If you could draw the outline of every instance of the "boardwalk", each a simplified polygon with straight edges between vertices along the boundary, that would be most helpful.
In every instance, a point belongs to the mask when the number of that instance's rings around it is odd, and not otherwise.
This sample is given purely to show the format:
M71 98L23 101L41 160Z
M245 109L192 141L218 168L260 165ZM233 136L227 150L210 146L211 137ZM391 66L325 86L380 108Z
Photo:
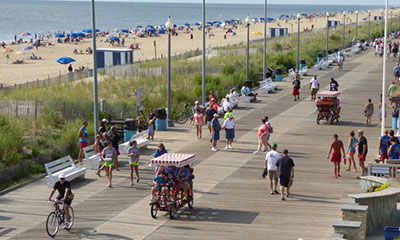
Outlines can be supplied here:
M378 113L373 118L374 125L368 128L364 127L363 106L367 98L372 98L377 110L381 84L381 64L378 58L374 57L372 51L362 55L347 59L344 70L318 71L322 87L327 87L330 77L335 77L340 85L342 108L341 121L339 125L316 124L315 103L309 101L308 92L309 76L302 81L302 101L294 102L291 96L291 84L287 82L280 84L280 90L274 94L260 96L261 103L253 104L244 104L236 111L238 130L233 151L211 152L207 132L203 133L206 139L197 141L192 126L179 126L168 132L156 132L156 140L144 154L140 168L141 174L141 182L133 187L129 187L129 175L125 157L121 172L115 173L113 189L107 189L105 177L99 179L90 170L85 180L72 182L76 199L73 204L76 217L74 228L69 232L61 230L56 239L225 239L327 239L332 231L331 223L341 218L340 207L348 201L347 194L359 192L359 182L355 179L356 173L343 171L341 179L333 179L332 165L326 158L329 144L334 133L338 133L341 139L347 143L347 133L351 130L363 129L370 143L370 162L377 153L377 139L379 135ZM153 170L147 165L146 160L150 159L157 142L164 142L170 152L188 152L196 154L197 164L195 168L195 208L191 210L183 209L178 220L170 220L162 214L157 220L151 218L148 204ZM49 191L43 179L0 197L0 239L47 239L44 222L51 208L45 201ZM264 156L252 154L256 147L256 132L261 118L268 114L275 130L271 140L279 145L278 150L288 148L296 163L293 195L287 202L281 202L279 196L269 196L269 187L261 175L264 164ZM392 79L391 71L388 69L388 81Z

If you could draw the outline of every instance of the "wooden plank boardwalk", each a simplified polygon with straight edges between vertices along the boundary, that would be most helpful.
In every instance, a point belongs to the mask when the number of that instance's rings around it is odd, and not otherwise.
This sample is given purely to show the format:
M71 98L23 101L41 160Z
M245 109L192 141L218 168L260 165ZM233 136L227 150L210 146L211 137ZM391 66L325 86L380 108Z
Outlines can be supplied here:
M70 233L62 229L55 239L230 239L327 239L332 231L331 223L341 218L340 207L348 201L347 194L359 192L359 182L355 179L356 173L343 171L341 179L332 179L332 164L325 158L333 133L337 133L346 144L348 131L363 128L370 143L370 161L376 156L379 130L377 113L375 114L372 127L364 128L363 106L368 98L372 98L377 110L379 104L381 65L379 59L374 57L372 51L368 53L347 59L344 70L318 71L322 86L326 87L331 77L335 77L340 85L342 108L342 117L339 125L316 124L315 103L309 101L308 92L309 77L305 77L302 83L302 101L294 102L291 96L291 82L280 83L280 90L273 94L260 96L261 103L242 104L236 112L238 129L234 149L230 151L211 152L207 130L203 128L205 139L196 141L192 125L178 126L169 132L156 132L156 142L151 144L148 150L144 151L140 168L141 182L133 187L129 187L129 176L126 158L122 158L123 166L121 172L114 172L114 189L107 189L105 177L98 179L92 172L88 172L86 180L73 182L73 190L76 195L73 205L76 213L76 223ZM164 142L171 152L188 152L196 154L197 164L195 170L195 209L183 209L178 220L170 220L162 214L157 220L151 219L148 203L153 172L146 162L151 156L157 142ZM45 201L49 191L44 180L40 180L0 197L0 239L47 239L44 222L51 209ZM261 178L264 161L264 155L253 155L257 142L256 133L261 117L269 115L275 131L270 140L279 144L278 150L288 148L296 164L295 181L292 192L293 196L283 203L279 197L269 195L269 186L266 180ZM393 77L388 70L388 82ZM223 148L224 144L220 143L219 147Z

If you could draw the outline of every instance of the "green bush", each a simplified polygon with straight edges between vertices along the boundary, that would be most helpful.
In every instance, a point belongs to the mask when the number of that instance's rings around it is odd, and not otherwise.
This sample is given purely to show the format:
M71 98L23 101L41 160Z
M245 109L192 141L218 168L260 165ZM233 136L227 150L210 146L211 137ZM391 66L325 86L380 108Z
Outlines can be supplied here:
M4 116L0 115L0 130L1 128L0 135L0 168L10 166L15 164L19 162L20 160L25 158L27 156L23 152L24 143L23 134L21 128L16 121L12 121Z
M234 65L228 64L229 65L225 65L222 69L222 74L227 75L231 75L235 73L235 69L236 70Z

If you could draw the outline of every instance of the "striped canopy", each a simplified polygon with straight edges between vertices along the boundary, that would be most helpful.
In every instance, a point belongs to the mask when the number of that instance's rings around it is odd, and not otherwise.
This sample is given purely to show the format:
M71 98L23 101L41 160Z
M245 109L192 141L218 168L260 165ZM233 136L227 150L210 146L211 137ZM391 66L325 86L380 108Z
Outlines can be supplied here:
M187 165L191 165L195 160L195 156L194 154L174 153L168 153L163 155L156 158L151 159L149 165L152 166L161 166L166 165L178 167L182 167Z

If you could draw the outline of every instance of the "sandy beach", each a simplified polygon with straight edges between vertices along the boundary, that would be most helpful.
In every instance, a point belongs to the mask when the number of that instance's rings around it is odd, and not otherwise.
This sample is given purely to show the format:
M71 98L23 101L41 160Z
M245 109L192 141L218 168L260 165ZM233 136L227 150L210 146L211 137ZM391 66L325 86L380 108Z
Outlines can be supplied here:
M78 44L58 44L55 39L48 40L56 45L55 46L41 47L37 50L33 49L25 52L25 55L19 55L15 53L20 51L31 43L14 46L7 46L15 51L9 54L10 60L6 60L7 53L0 52L0 84L6 86L34 81L41 80L67 73L67 66L57 63L56 59L60 57L67 56L74 58L77 61L73 63L73 67L83 66L92 68L92 55L73 55L74 49L83 51L92 45L91 39L85 39ZM155 55L154 41L156 45L157 58L167 54L167 35L161 34L159 37L135 38L131 35L125 39L125 48L128 48L134 42L139 44L141 50L135 50L134 57L135 61L139 61L147 59L153 59ZM202 43L201 31L196 29L193 32L194 39L190 41L190 34L181 32L172 38L172 54L180 54L192 50L201 49ZM215 36L208 38L206 43L208 48L239 43L246 40L246 29L243 25L234 30L237 35L228 35L226 41L224 38L225 31L221 28L212 29ZM309 19L302 18L301 23L301 30L306 28L311 29L312 24L316 30L326 26L326 17L316 17ZM297 20L279 20L274 22L268 23L268 27L281 27L288 28L289 34L297 32ZM251 23L251 33L255 32L259 32L263 33L263 22ZM346 24L355 23L356 19L356 13L346 14ZM97 48L112 48L108 43L104 43L105 38L98 38ZM362 18L368 18L368 12L359 12L359 23L363 24ZM330 20L336 20L342 22L343 17L341 13L337 15L330 17ZM381 16L381 10L371 11L371 22L374 16ZM29 60L31 53L41 57L43 60ZM251 34L250 40L262 39L263 35L257 35ZM25 64L11 64L8 62L18 60L24 59Z

